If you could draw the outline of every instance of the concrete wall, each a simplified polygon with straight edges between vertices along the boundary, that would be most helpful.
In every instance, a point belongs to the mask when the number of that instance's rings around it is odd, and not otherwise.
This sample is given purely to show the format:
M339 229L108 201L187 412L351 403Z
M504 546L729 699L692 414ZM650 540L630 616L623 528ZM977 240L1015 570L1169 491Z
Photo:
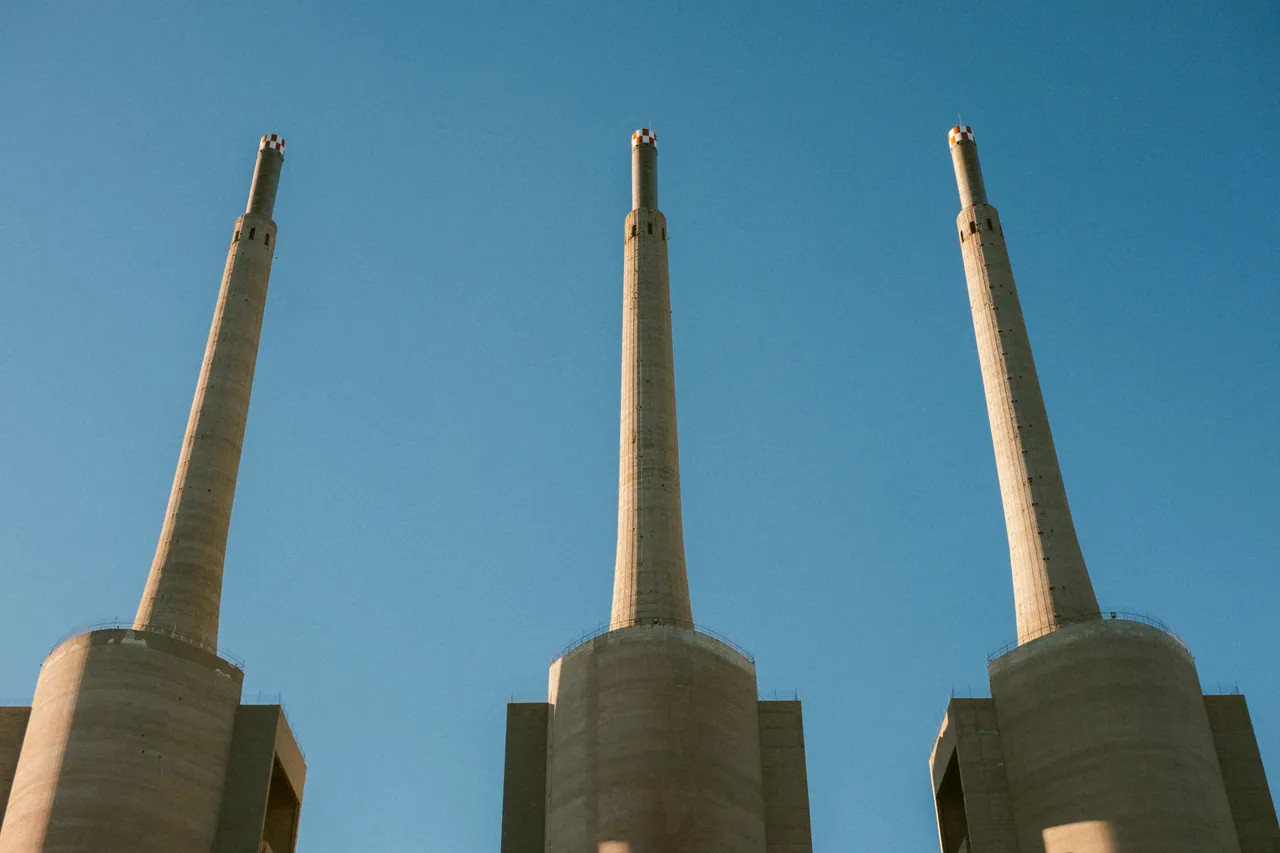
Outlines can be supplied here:
M1003 748L997 722L995 703L990 699L952 699L948 706L930 761L942 853L957 853L962 850L978 853L1019 853L1004 763Z
M1190 654L1168 634L1144 624L1120 620L1069 625L1015 649L990 663L990 679L1021 853L1234 853L1240 850L1198 679Z
M544 853L546 824L547 743L548 725L551 707L548 703L512 703L508 706L500 853Z
M280 705L242 705L237 710L214 853L260 853L261 843L267 840L273 853L294 853L305 782L305 764Z
M1258 747L1245 697L1241 695L1204 696L1206 709L1242 853L1280 853L1280 827Z
M30 707L0 707L0 825L2 825L12 782L21 751L22 743L30 714Z
M105 850L208 851L213 844L242 676L238 668L195 646L150 632L106 630L75 636L55 649L42 667L0 837L2 853L98 853Z
M547 845L548 853L599 853L606 850L633 853L766 853L759 719L754 664L728 646L690 630L666 625L616 630L582 644L551 665L549 699L552 707L548 748Z
M767 853L812 853L812 845L805 747L801 703L797 701L761 701L758 706L760 735L766 845Z

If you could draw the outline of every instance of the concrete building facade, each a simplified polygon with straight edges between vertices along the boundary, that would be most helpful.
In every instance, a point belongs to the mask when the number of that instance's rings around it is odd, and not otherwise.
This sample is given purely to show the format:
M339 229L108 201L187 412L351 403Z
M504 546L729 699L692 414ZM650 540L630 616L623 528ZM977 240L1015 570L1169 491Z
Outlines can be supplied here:
M1203 696L1192 655L1179 638L1154 620L1099 609L1072 520L998 213L988 202L972 128L958 125L948 135L962 208L957 221L1005 515L1013 578L1018 645L989 662L991 699L952 699L930 759L942 853L1279 853L1280 830L1243 696Z
M610 627L568 650L551 664L547 703L512 703L508 711L501 851L510 853L812 853L800 702L759 701L754 661L734 645L693 625L683 544L667 250L667 222L657 203L657 137L645 128L632 136L632 209L624 222L623 336L617 556Z
M242 669L216 649L224 556L277 229L272 216L286 142L277 135L262 137L246 213L237 219L158 548L134 625L91 630L60 643L43 663L31 708L0 708L0 851L7 853L101 853L105 851L216 851L220 853L286 853L294 851L306 765L279 706L241 706Z

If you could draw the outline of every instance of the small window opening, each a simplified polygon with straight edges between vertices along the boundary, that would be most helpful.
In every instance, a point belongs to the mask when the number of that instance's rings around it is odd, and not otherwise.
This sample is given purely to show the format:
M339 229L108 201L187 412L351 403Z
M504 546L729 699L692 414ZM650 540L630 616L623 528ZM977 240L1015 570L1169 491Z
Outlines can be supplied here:
M653 224L648 222L647 227L647 232L650 236L651 235L653 234Z
M271 236L269 232L264 235L264 246L269 246Z
M965 235L963 231L959 231L959 238L962 243L964 241Z
M977 230L975 221L970 221L970 233L976 233Z
M233 242L238 242L238 241L240 237L240 231L236 230L233 237Z
M992 231L993 229L992 221L989 217L986 221L987 227L988 227L988 231Z
M662 238L665 242L666 238L666 235L665 226L662 230Z
M253 240L255 236L256 232L256 228L251 228L248 237L249 240Z
M637 227L634 223L631 228L631 236L633 237L637 235Z

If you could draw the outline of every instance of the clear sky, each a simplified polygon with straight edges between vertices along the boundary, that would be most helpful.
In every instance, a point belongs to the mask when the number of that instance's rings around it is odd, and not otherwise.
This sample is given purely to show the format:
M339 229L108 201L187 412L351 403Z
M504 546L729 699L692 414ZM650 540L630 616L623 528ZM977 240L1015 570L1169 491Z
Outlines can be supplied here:
M68 630L134 614L156 542L234 218L243 210L258 136L278 131L290 142L276 210L279 239L227 560L222 644L247 660L246 695L281 692L309 763L302 850L497 850L506 701L543 699L550 655L608 617L614 549L623 218L629 206L629 133L645 124L661 134L661 205L669 221L686 537L695 618L755 652L762 694L803 698L816 851L935 851L927 760L948 696L985 694L987 653L1014 635L1006 541L954 220L959 209L945 136L959 115L976 129L991 201L1000 208L1082 543L1102 605L1153 614L1175 627L1195 652L1204 686L1246 691L1273 784L1280 788L1280 676L1276 669L1280 494L1278 126L1280 107L1280 7L1275 3L668 3L8 2L0 10L0 618L5 626L0 698L26 705L46 652Z

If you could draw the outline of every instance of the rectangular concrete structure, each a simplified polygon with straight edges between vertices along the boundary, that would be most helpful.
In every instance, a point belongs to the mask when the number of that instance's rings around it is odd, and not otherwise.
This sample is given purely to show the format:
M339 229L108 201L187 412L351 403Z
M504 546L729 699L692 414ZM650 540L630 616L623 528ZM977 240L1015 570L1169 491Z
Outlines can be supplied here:
M767 853L812 853L812 846L806 760L801 703L796 700L758 702L766 844Z
M544 853L545 833L548 724L551 705L545 702L512 703L508 706L500 853Z
M305 762L280 705L242 705L237 709L214 853L292 853L295 848L306 775Z
M982 850L991 853L1018 853L1010 800L1004 769L1004 761L994 703L991 699L951 699L931 759L931 772L938 818L941 850L945 853L957 853Z
M0 706L0 825L3 824L5 810L20 754L25 733L31 710L29 706Z
M1256 739L1246 700L1242 694L1228 695L1205 695L1204 701L1226 790L1240 843L1241 853L1280 853L1280 827Z

